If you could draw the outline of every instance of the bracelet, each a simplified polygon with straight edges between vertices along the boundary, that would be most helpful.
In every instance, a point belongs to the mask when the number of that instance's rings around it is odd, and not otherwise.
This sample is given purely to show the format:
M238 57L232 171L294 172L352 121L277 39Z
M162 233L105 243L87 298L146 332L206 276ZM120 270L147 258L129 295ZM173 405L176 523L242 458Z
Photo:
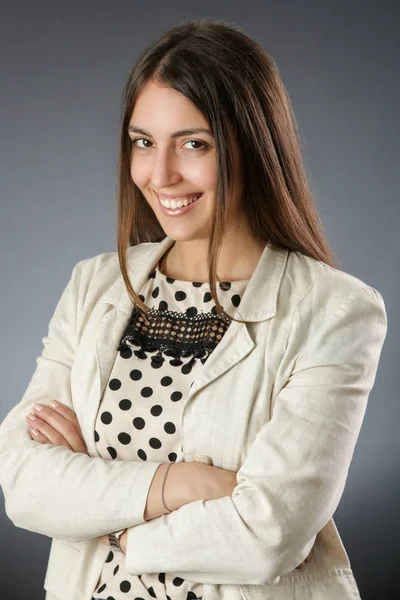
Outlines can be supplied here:
M166 470L165 471L161 486L161 500L163 507L168 511L166 512L171 513L172 511L168 509L168 508L165 503L163 495L164 486L167 474L169 470L173 463L171 461L168 465Z

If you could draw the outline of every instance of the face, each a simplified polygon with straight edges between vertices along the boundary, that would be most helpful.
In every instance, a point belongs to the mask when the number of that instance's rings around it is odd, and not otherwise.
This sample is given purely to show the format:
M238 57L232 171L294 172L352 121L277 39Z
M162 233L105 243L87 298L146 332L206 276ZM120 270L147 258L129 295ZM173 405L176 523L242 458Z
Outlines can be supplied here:
M142 89L136 101L129 125L129 134L131 141L131 177L151 207L165 233L173 239L181 241L210 238L217 174L215 140L203 115L184 95L168 87L149 81ZM238 210L240 195L239 187L235 187L236 191L235 196L229 199L229 210L228 223L239 217ZM239 165L239 153L235 145L235 159ZM162 206L167 202L169 206Z

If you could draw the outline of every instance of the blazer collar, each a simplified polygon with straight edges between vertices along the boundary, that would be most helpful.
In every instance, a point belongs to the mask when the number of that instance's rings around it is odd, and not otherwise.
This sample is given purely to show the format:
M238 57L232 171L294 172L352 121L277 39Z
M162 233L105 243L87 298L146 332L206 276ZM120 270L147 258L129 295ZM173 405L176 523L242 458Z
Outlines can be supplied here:
M243 294L239 307L236 312L236 316L240 319L251 322L263 321L274 316L277 311L277 300L280 287L284 274L289 253L287 249L273 246L268 241ZM133 289L138 292L146 281L150 272L152 271L163 254L175 241L167 236L160 242L148 242L129 247L127 252L128 272ZM101 301L112 304L127 314L131 313L133 307L121 274L118 279L114 282Z

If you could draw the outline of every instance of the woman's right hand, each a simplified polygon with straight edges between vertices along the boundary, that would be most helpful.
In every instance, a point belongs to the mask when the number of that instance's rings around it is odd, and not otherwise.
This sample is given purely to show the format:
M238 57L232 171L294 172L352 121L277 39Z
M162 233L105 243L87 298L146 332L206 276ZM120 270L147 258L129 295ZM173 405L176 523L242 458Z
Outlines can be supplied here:
M189 493L191 498L190 502L201 499L205 500L214 499L226 496L231 496L233 491L237 484L237 472L223 469L207 464L199 462L185 463L192 466L188 468L188 477L187 481ZM302 569L308 563L312 561L312 553L310 552L308 556L295 569Z
M237 484L236 472L223 469L204 463L195 461L191 462L179 463L185 472L180 473L184 479L186 487L186 493L187 503L199 500L206 500L217 499L226 496L231 496L233 491Z

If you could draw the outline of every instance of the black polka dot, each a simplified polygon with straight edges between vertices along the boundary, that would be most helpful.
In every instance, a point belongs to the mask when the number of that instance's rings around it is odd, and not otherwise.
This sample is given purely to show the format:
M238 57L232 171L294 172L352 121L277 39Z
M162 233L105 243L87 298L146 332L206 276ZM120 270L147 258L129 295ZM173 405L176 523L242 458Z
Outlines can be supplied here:
M175 282L175 279L167 276L166 279L167 282L172 284L173 283Z
M128 433L124 432L122 432L118 434L118 439L120 443L124 445L128 445L131 441L131 437Z
M142 387L140 394L141 392L141 396L146 398L150 397L153 393L153 389L151 387L147 386L143 388Z
M177 454L174 452L172 452L168 454L168 458L170 462L175 462L177 458Z
M110 412L106 411L102 413L100 418L103 424L110 424L112 421L112 416Z
M106 587L106 584L101 585L98 589L97 592L98 593L102 593Z
M132 422L134 427L139 430L142 430L145 426L145 422L143 418L139 417L135 417Z
M147 589L148 592L151 597L156 598L156 595L154 590L152 586L148 588Z
M168 376L164 376L161 380L160 382L162 386L167 386L171 384L172 382L172 378Z
M110 551L106 559L106 563L108 563L112 561L114 557L114 555L112 551Z
M188 591L186 598L186 600L197 600L198 597L197 596L193 591Z
M168 310L168 303L165 301L161 301L160 300L159 305L158 309L161 311L165 311Z
M132 402L128 399L122 399L119 403L119 407L120 409L125 411L130 409L132 405Z
M193 306L186 309L186 315L189 317L193 317L197 315L198 311L199 310L195 307Z
M147 456L146 452L142 449L139 449L137 452L137 456L142 460L144 461L147 460Z
M108 596L106 600L114 600L116 599L112 596Z
M159 573L158 575L158 579L160 583L164 584L165 582L165 573Z
M196 287L197 288L202 286L203 284L203 282L192 282L193 287Z
M121 592L122 592L126 593L130 591L131 587L131 583L129 581L125 580L123 580L120 584L120 588Z
M182 398L183 394L181 392L177 391L176 391L171 394L171 400L174 402L178 401Z
M94 434L95 443L96 442L98 442L100 438L98 433L95 429Z
M153 438L155 437L151 438L150 437L149 443L150 447L154 449L158 449L161 448L162 445L160 440L157 438Z
M239 294L234 294L231 299L232 303L235 307L238 307L240 303L241 299L241 298Z
M164 425L164 429L166 433L171 434L175 433L176 429L176 426L171 422L166 422Z
M149 277L150 279L154 279L156 276L156 269L154 269L154 270L150 272Z
M110 446L108 448L107 446L107 451L108 451L112 459L116 459L117 455L116 449Z
M227 291L231 289L231 282L220 282L219 285L220 289L226 291Z
M109 381L109 388L114 391L115 391L119 390L122 384L120 380L116 378L113 379Z
M208 302L212 300L212 296L211 292L206 292L203 297L203 302Z
M118 563L113 572L114 577L116 575L119 570L119 566Z
M130 373L130 378L135 381L137 381L141 379L142 377L142 373L141 371L137 369L133 369Z
M139 298L143 303L145 300L145 299L143 295L141 294L139 294Z
M157 298L159 294L159 287L157 286L152 292L152 296L153 298Z
M175 297L176 301L182 301L186 299L186 293L183 291L176 291L175 293Z
M183 584L184 580L182 578L178 577L174 577L174 579L172 581L173 585L177 587L181 586Z
M162 406L158 405L154 405L151 409L150 411L153 417L154 416L159 416L161 413L162 415L163 410Z
M124 359L128 359L132 357L132 349L129 347L123 347L120 351L120 356Z

